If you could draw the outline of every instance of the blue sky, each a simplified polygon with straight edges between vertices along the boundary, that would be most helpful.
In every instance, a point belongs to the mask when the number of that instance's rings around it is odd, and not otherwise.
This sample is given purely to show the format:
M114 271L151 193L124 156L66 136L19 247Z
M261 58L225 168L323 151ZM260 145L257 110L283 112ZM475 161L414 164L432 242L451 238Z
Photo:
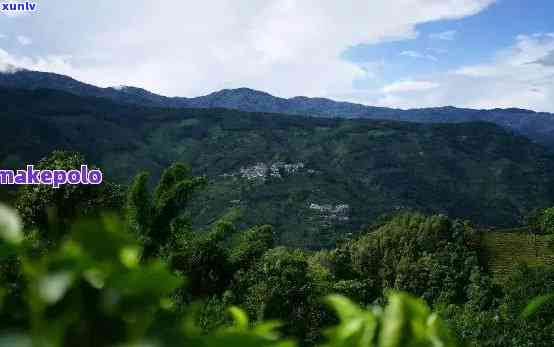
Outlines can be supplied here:
M104 0L88 1L44 0L37 2L38 10L32 13L11 14L0 12L0 71L11 72L15 67L60 73L100 86L132 85L170 96L198 96L225 88L249 87L285 97L300 95L330 98L373 105L408 108L450 105L475 108L518 107L554 113L554 0L305 0L205 0L201 2L132 0Z
M482 63L490 61L498 51L511 46L518 35L554 32L554 0L503 0L494 4L487 9L475 15L453 20L442 20L416 25L417 37L414 39L407 39L375 44L361 44L348 48L342 55L343 59L356 63L373 62L382 62L378 68L378 78L355 82L360 88L392 82L405 78L414 78L443 72L462 66Z

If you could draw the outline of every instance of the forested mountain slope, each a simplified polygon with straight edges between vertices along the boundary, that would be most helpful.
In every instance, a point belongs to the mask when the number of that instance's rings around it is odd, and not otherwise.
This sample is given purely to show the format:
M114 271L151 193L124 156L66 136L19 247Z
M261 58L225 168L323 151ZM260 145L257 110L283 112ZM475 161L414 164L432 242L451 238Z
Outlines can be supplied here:
M140 170L150 171L154 179L175 160L189 163L196 174L209 176L210 184L191 209L196 224L206 224L228 210L239 212L247 225L267 223L275 225L282 243L314 248L327 245L370 222L379 215L401 209L415 209L471 219L477 224L500 226L517 225L523 215L533 208L551 205L554 198L553 159L544 148L490 123L427 124L387 121L314 118L260 113L248 113L224 109L180 109L143 107L116 103L103 98L82 97L51 90L0 89L0 134L3 144L0 149L1 167L21 167L59 149L73 150L83 153L89 161L104 169L106 179L126 183Z
M155 94L143 89L132 87L102 88L80 82L69 77L57 74L24 70L20 70L10 73L0 73L0 87L31 89L48 88L85 96L105 97L118 102L147 106L179 108L226 108L252 112L265 112L333 118L360 118L407 121L429 123L452 123L478 121L491 122L529 138L554 150L554 115L547 113L540 113L522 109L502 109L482 110L448 107L427 108L404 110L380 107L375 107L321 98L293 97L288 99L273 96L267 93L246 88L220 90L208 95L194 98L178 97L167 97Z

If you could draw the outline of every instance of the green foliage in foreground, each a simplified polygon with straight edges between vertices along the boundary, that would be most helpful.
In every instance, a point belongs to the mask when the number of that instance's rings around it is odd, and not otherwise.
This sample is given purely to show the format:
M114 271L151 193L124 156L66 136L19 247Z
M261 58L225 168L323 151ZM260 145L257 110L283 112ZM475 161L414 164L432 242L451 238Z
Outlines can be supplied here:
M96 221L85 221L74 225L61 243L47 252L37 255L34 249L35 241L32 236L24 237L21 230L21 222L15 212L0 206L0 256L3 262L10 258L17 263L20 276L8 286L1 286L2 304L0 308L0 345L19 346L204 346L275 346L281 347L296 346L294 340L281 337L278 331L280 324L274 321L251 323L244 311L234 307L229 309L232 319L231 323L205 335L194 323L194 306L177 309L170 297L183 282L183 278L174 274L159 260L141 263L139 257L141 250L135 239L116 218L105 216ZM432 313L422 301L403 293L393 292L388 295L388 306L362 309L342 296L329 296L327 300L337 314L340 322L327 330L325 347L354 346L379 346L383 347L416 346L454 346L453 339L437 315Z
M103 186L51 191L48 187L24 189L17 202L23 221L7 210L0 211L3 229L0 247L0 336L0 344L16 345L15 338L40 346L88 346L154 344L166 346L272 345L329 346L420 346L449 345L451 341L436 315L431 315L422 299L445 319L456 338L469 346L492 347L520 346L549 347L554 339L554 303L549 297L554 291L554 268L550 266L515 266L501 283L495 283L480 261L480 252L473 241L475 232L469 223L440 215L428 216L418 213L398 213L375 222L357 237L342 242L333 249L315 252L277 247L274 229L266 225L245 230L232 223L236 216L230 213L205 229L194 229L190 205L195 190L203 185L203 179L192 176L187 166L176 164L165 171L152 195L146 185L147 175L138 175L126 195L124 207L115 209L110 218L100 212L114 196ZM341 297L331 296L328 300L338 312L338 319L323 299L334 293L350 297L368 310L358 308ZM56 152L51 159L61 165L69 164L76 157ZM85 213L77 213L71 204L79 204ZM28 213L31 206L40 206L37 213ZM57 211L55 220L49 218L51 209ZM21 221L28 230L22 235ZM405 292L420 298L416 299L400 292Z

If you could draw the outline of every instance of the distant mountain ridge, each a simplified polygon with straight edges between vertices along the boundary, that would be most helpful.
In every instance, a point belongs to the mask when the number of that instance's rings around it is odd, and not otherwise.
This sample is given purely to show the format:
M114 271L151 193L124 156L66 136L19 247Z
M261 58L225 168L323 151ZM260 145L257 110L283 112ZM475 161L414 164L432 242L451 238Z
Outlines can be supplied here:
M332 118L358 118L408 121L422 123L455 123L479 121L491 122L529 138L534 141L554 150L554 114L514 108L482 110L459 108L450 106L444 107L413 109L406 110L371 106L346 102L339 102L328 99L303 97L282 98L263 92L247 88L226 89L203 96L191 98L181 97L168 97L156 94L140 88L126 86L103 88L81 82L67 76L51 73L26 70L19 70L11 73L0 73L0 87L27 89L53 89L84 96L108 98L117 102L134 104L144 106L179 108L224 108L250 112L275 113Z

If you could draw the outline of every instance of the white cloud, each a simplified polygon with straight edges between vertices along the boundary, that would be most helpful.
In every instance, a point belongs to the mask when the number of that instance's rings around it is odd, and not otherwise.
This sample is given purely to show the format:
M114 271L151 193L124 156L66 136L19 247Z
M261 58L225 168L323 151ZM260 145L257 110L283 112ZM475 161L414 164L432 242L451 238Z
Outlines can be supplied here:
M426 57L427 59L437 62L439 59L435 56L427 54Z
M539 34L530 35L521 35L516 38L516 42L514 46L499 53L492 63L470 66L459 69L455 72L464 83L475 82L474 88L479 95L466 103L476 107L521 107L547 111L554 111L554 67L548 63L554 48L554 36L550 34Z
M365 79L377 79L380 74L382 74L382 72L386 65L386 64L383 58L382 60L364 62L358 64L359 68L361 68Z
M70 2L63 0L52 0L41 6L41 14L14 18L0 18L0 26L6 25L15 26L13 31L24 31L49 50L30 57L17 57L30 68L37 68L60 73L70 73L76 78L102 86L117 85L134 85L169 95L195 96L219 89L246 86L267 91L280 96L306 95L311 96L334 96L353 91L352 82L364 77L368 72L356 64L341 59L341 53L350 46L362 43L377 43L385 40L414 37L416 25L424 22L464 17L479 12L495 0L352 0L347 4L333 0L272 0L262 1L240 0L208 0L200 2L183 2L125 1L100 0L92 2ZM70 55L67 59L56 58Z
M436 54L444 54L448 53L448 50L443 48L426 48L426 51L432 52Z
M407 108L452 105L463 107L482 108L510 107L525 108L541 111L554 112L554 67L550 63L550 59L554 51L554 34L540 34L521 35L516 38L513 46L501 51L488 63L461 67L451 72L426 76L426 80L430 86L434 83L440 85L440 88L425 88L425 84L421 84L422 89L410 88L412 84L393 84L382 90L380 94L358 92L350 97L358 101L380 105Z
M72 57L64 56L59 56L49 55L44 57L32 58L25 56L15 56L0 48L0 72L13 72L19 69L26 69L42 71L54 71L71 76L78 72L73 68L69 62Z
M396 93L415 92L426 91L432 89L437 88L441 85L435 82L427 81L403 80L387 85L383 87L383 93Z
M402 56L405 56L413 58L423 58L424 56L424 55L416 51L403 51L399 54Z
M403 51L399 54L402 56L406 56L412 58L422 58L431 60L436 62L438 59L437 57L429 54L424 54L416 51L408 50L407 51Z
M454 40L455 36L456 36L457 32L456 30L450 30L442 32L434 33L429 34L429 38L433 40L443 40L450 41Z
M28 37L23 35L18 35L16 38L19 44L23 46L26 46L32 44L32 40Z
M348 6L332 0L269 0L262 2L238 1L173 2L161 5L150 1L118 1L72 2L53 0L42 6L40 15L9 17L0 17L0 27L28 34L36 42L34 54L0 50L0 70L9 70L14 66L66 74L87 82L103 86L120 85L133 85L169 95L196 96L220 89L246 86L267 91L280 96L308 95L329 97L362 103L405 108L450 105L481 108L520 107L554 112L554 33L519 35L512 46L500 52L488 63L461 67L449 73L436 73L423 77L411 76L385 86L372 84L371 89L356 89L352 87L353 80L377 79L383 69L383 62L354 63L340 59L341 53L349 47L361 43L375 43L393 39L412 38L417 35L415 25L429 21L464 17L482 10L494 0L395 0L351 1ZM445 51L430 48L416 53L431 60ZM87 14L87 21L81 20Z
M552 50L545 56L540 58L533 62L530 63L533 63L540 64L546 66L554 66L554 50Z

